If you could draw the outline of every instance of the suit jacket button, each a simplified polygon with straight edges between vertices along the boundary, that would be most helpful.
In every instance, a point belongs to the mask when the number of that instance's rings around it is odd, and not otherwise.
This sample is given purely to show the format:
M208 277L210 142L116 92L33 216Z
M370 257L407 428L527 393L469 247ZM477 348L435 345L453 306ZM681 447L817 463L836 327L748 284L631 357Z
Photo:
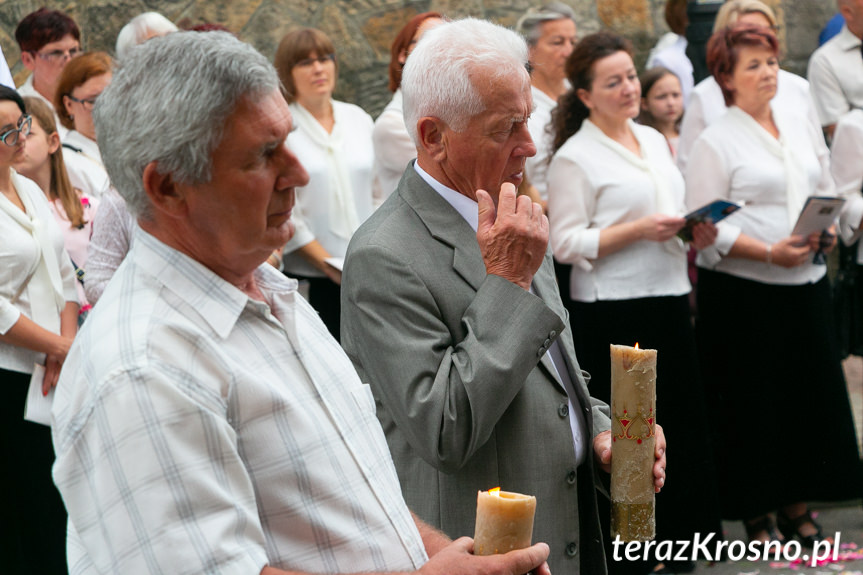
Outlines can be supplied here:
M577 474L576 470L572 469L567 475L567 482L572 485L576 483Z
M566 548L566 552L568 556L573 557L577 554L578 550L577 545L575 542L571 542L567 544Z
M551 339L546 339L543 344L543 348L548 349L550 346L552 342L551 343Z
M558 409L558 413L560 417L564 418L568 416L569 410L568 405L565 403L561 403Z
M557 334L558 333L554 330L552 330L549 334L549 338L554 338Z

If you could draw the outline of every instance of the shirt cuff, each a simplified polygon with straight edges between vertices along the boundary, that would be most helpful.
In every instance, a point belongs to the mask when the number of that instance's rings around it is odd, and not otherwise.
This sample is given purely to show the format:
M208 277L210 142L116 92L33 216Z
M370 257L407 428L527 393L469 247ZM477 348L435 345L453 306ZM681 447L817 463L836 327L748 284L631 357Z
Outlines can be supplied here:
M21 315L21 311L8 301L4 299L0 299L0 335L4 335L17 323Z
M848 199L840 216L839 223L840 234L844 242L849 245L856 241L860 234L860 225L863 218L863 197L858 196L854 196Z

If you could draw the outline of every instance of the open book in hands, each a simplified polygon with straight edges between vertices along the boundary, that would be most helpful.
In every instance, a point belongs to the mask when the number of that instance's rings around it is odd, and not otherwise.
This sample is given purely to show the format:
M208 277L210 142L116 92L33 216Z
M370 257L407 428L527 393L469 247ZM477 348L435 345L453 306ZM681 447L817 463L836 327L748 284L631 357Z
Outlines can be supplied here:
M807 200L799 216L791 235L795 235L808 236L813 233L821 232L829 228L838 218L845 200L843 198L831 197L820 197L810 196Z
M704 222L711 222L715 224L737 210L743 207L743 204L726 200L716 200L691 212L685 216L686 222L677 235L686 242L691 242L693 238L692 233L693 228L696 224Z

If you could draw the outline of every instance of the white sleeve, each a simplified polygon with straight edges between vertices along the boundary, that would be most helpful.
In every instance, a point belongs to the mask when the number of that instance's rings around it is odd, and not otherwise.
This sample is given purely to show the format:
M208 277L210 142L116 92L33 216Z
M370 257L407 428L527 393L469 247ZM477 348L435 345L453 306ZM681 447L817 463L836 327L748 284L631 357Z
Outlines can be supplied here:
M810 89L817 113L822 126L827 126L835 124L843 114L849 111L850 107L843 93L836 74L828 58L824 56L824 52L819 50L810 59L807 76L810 84Z
M855 241L859 233L860 224L863 219L863 197L860 192L863 187L863 122L856 122L846 121L852 117L848 116L839 121L834 134L832 150L831 169L836 186L838 195L846 199L840 219L840 233L844 241L849 244ZM863 120L863 113L859 116Z
M693 145L690 158L686 168L685 177L687 210L692 211L718 199L730 200L731 183L729 170L726 159L722 153L714 147L707 137L701 136ZM707 261L716 263L729 252L741 232L740 228L725 221L717 223L718 235L715 243L700 252Z
M677 165L681 172L685 174L688 160L692 148L695 142L706 127L702 98L697 91L692 91L689 102L685 110L680 129L680 133L677 148Z
M152 362L147 369L117 373L110 381L97 382L99 391L87 400L91 408L79 412L69 421L54 412L53 440L57 455L52 474L74 525L75 548L84 551L94 573L216 572L228 574L257 573L266 565L265 539L258 513L253 485L239 452L235 430L231 427L217 398L207 396L205 386L175 366ZM80 385L85 383L80 377L66 385Z
M92 236L89 244L84 289L88 301L91 305L95 305L116 270L125 258L130 246L131 237L134 226L134 219L128 211L124 200L114 190L110 190L101 199L101 203L92 223Z
M597 258L599 250L600 229L589 227L596 207L596 192L584 171L578 164L567 158L555 155L549 167L547 180L548 186L548 213L552 248L555 258L564 263L577 264L586 271L593 269L589 261Z

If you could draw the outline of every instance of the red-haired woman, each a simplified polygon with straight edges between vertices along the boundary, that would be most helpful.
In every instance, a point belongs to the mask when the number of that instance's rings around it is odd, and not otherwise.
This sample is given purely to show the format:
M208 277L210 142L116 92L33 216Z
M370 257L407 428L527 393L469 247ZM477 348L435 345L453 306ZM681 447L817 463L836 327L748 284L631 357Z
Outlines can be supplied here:
M807 509L806 500L841 500L860 496L861 477L854 428L832 324L829 284L825 266L813 263L813 254L819 247L819 232L807 237L790 235L807 196L835 195L827 150L821 136L804 115L773 104L779 68L777 38L769 28L744 24L717 31L708 43L708 66L721 87L730 110L702 133L694 145L686 172L687 202L692 209L718 198L747 203L745 207L719 223L716 243L699 252L698 329L700 352L717 432L721 497L725 518L744 520L750 540L778 539L770 512L778 509L776 520L785 537L796 537L810 547L823 536ZM836 239L820 247L830 251Z
M113 62L106 52L88 52L77 57L67 64L58 82L54 100L54 107L63 126L69 130L63 140L63 144L66 149L65 160L70 180L73 186L90 196L99 197L106 192L110 184L99 152L92 112L97 98L111 81Z
M391 59L389 67L389 89L394 95L379 117L375 120L373 135L376 171L380 198L376 198L376 202L380 203L395 190L409 161L416 157L416 147L409 135L405 126L402 110L402 94L400 88L402 70L409 54L424 32L442 21L442 16L436 12L424 12L413 17L401 30L391 46Z

